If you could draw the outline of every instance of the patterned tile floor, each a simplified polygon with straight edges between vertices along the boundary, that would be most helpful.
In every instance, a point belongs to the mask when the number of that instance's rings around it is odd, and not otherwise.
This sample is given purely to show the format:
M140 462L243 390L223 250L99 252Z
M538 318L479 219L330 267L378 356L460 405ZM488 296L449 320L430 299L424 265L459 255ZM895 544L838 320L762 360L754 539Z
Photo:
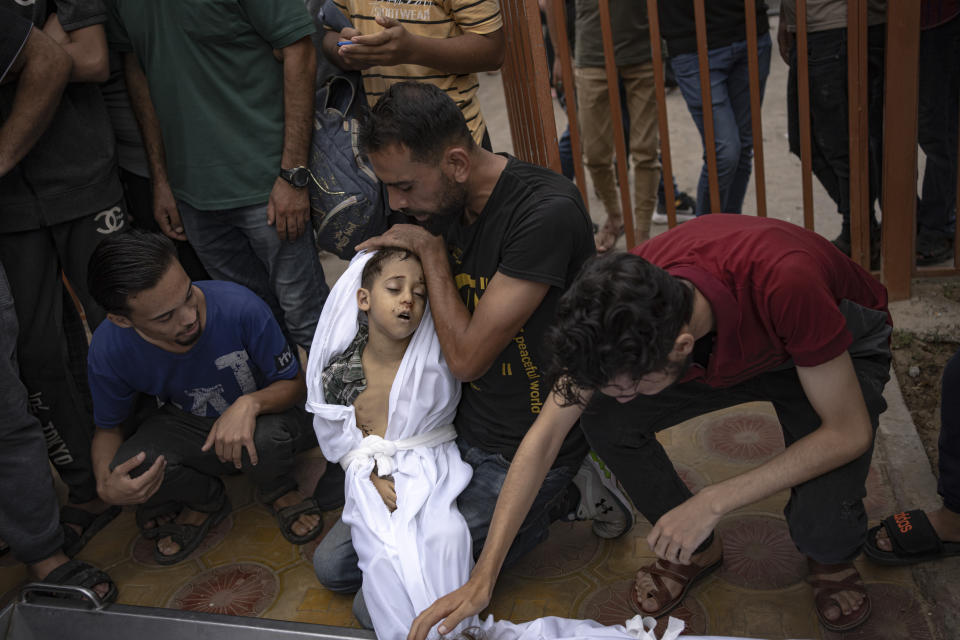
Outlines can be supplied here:
M309 561L316 543L298 548L284 541L267 509L255 502L251 485L243 477L231 477L227 484L236 511L218 526L191 559L169 568L153 563L151 544L138 536L132 511L126 511L90 543L79 557L107 569L120 587L120 603L358 627L351 613L351 598L326 591L316 581ZM726 549L722 568L695 586L675 614L685 620L690 632L765 638L835 638L820 628L813 610L811 588L804 582L805 562L790 541L782 513L786 491L728 515L719 525ZM552 527L549 540L501 577L490 610L495 616L520 621L546 615L593 618L612 625L632 616L628 593L634 571L652 557L644 539L650 526L640 517L629 535L610 542L593 536L589 523L557 523ZM755 403L703 416L661 434L684 480L693 490L722 479L769 458L784 447L777 421L770 405ZM861 559L857 562L873 599L872 620L847 638L926 640L933 637L909 569L878 568ZM872 523L891 512L893 501L879 467L874 466L868 479L867 509ZM24 569L7 558L0 566L0 591L8 601L25 577ZM310 454L298 464L301 484L308 487L323 472L323 460ZM336 520L337 512L325 516L327 528Z

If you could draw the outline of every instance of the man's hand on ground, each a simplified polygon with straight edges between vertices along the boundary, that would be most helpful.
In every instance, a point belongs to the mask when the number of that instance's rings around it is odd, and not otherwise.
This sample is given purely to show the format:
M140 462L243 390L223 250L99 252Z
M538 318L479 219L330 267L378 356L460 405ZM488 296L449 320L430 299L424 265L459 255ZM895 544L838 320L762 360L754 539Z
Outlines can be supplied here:
M397 495L395 489L395 482L393 478L389 476L385 477L381 477L377 475L376 470L370 473L370 480L374 485L387 508L391 512L395 511L397 507Z
M442 237L434 235L422 227L410 224L396 224L381 235L366 240L355 247L358 251L367 249L372 250L387 247L397 247L406 249L421 257L432 245L444 252L445 250Z
M362 69L377 65L384 66L391 66L408 62L414 45L412 35L395 19L378 16L375 21L385 29L377 34L363 35L356 33L350 37L354 44L340 46L340 56L351 65Z
M145 503L159 488L163 482L166 460L162 455L157 458L147 471L135 478L130 477L130 472L140 466L147 456L143 451L135 456L117 465L103 481L98 483L97 491L101 499L108 504L115 505L131 505Z
M307 189L296 189L285 180L278 177L269 196L267 212L267 223L275 226L280 239L292 242L301 236L308 227L310 215L309 197Z
M660 558L667 561L686 565L690 563L691 558L697 548L709 535L717 525L721 515L715 513L709 495L709 488L707 488L665 514L658 520L647 537L648 544L653 552Z
M435 601L431 606L419 614L412 624L406 640L425 640L434 625L443 620L438 630L440 634L446 634L454 628L465 619L479 613L488 606L493 587L477 577L472 577L465 585Z
M153 183L153 205L154 217L162 232L173 240L188 241L177 206L176 200L168 183Z
M257 412L252 403L248 401L246 396L242 396L224 411L214 424L201 450L205 452L213 448L221 462L232 462L236 469L241 469L243 449L246 448L252 465L258 464L258 457L253 438L256 425Z

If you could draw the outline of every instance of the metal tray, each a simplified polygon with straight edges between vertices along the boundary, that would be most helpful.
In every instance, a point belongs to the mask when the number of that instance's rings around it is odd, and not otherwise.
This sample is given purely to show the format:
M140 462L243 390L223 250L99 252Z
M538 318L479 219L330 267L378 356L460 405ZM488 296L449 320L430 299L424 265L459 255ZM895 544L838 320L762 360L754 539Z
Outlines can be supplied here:
M376 639L371 631L311 624L146 607L122 605L104 606L94 592L85 588L33 583L25 586L18 599L0 612L0 640L177 640L191 638L203 640L339 640Z

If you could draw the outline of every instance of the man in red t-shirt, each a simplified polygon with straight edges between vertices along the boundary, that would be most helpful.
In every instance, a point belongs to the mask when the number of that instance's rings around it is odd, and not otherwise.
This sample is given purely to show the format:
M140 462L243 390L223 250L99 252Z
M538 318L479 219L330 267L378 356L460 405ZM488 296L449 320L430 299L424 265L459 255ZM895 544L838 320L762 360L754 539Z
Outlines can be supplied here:
M889 377L891 327L885 288L820 236L782 221L734 215L711 215L689 222L643 244L631 254L615 254L588 261L558 306L556 323L548 339L553 346L553 393L519 447L502 491L484 548L468 584L429 607L415 623L410 637L416 638L442 618L441 633L487 604L508 546L563 438L579 420L589 443L618 476L639 511L654 525L647 539L659 560L638 570L632 597L639 612L657 617L679 604L691 584L721 563L722 547L713 530L724 515L789 488L792 493L785 512L794 544L807 557L818 617L828 630L848 630L866 621L871 605L853 563L865 540L867 520L862 501L879 414L887 408L881 393ZM772 402L782 426L786 449L755 468L690 494L656 438L656 432L713 410L757 400Z

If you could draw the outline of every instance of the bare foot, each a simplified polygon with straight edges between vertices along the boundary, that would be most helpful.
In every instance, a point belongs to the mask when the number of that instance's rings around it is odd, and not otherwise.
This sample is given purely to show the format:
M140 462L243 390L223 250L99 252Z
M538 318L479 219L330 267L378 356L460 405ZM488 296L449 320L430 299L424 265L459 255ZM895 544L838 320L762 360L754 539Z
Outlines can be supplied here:
M960 514L955 513L942 506L940 509L926 513L927 517L941 541L948 542L960 542ZM892 552L893 548L885 527L880 527L876 535L876 543L877 547L884 551Z
M29 566L28 570L37 581L42 581L53 571L69 561L69 559L63 552L59 552L47 558ZM93 587L94 592L101 597L105 597L110 590L110 583L99 583Z
M291 526L292 532L299 537L307 534L318 526L321 520L321 515L317 514L302 514L298 518ZM283 495L273 503L274 510L278 511L281 509L301 503L306 498L299 491L293 490Z
M634 587L641 609L646 612L654 612L662 607L661 603L652 595L657 592L657 587L651 574L642 567L636 574ZM713 565L722 558L722 545L719 535L715 535L714 540L706 550L691 557L691 564L696 564L702 567L708 567ZM664 586L669 592L670 598L660 597L664 602L677 596L683 589L683 585L668 577L660 576Z
M184 524L188 525L201 526L207 518L212 516L212 514L193 510L185 506L181 512L173 521L177 524ZM170 537L159 538L156 544L157 548L162 555L170 556L180 551L181 546Z
M143 523L142 528L143 531L147 531L169 523L174 522L177 515L176 513L167 513L155 517L148 520Z
M624 232L622 217L608 217L595 235L595 243L597 252L602 253L606 252L614 248L618 239Z
M863 593L849 590L836 592L830 596L836 605L823 609L822 614L827 620L834 621L859 609L866 597ZM841 569L834 572L825 572L811 573L809 578L813 580L840 581L853 575L860 575L854 567L847 565L841 565ZM822 589L814 588L815 598L819 591ZM824 569L832 565L819 565Z

